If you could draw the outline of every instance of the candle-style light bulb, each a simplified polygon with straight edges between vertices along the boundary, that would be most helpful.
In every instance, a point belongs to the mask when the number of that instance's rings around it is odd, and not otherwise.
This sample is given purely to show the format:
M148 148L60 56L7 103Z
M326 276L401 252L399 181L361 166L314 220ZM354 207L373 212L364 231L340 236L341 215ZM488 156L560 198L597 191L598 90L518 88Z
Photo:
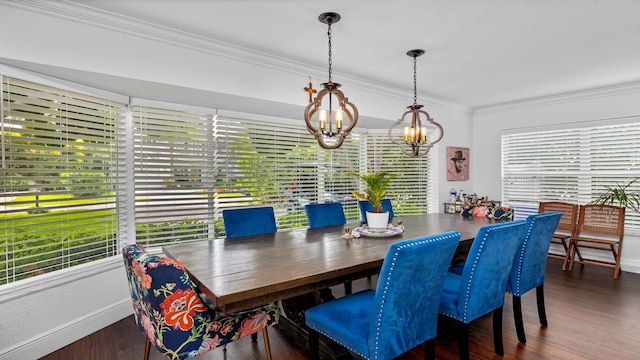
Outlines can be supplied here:
M326 129L327 117L327 111L323 109L322 108L319 112L319 125L320 129L324 131Z
M424 125L421 130L421 140L422 142L426 142L427 138L427 134L428 134L426 125L425 127Z
M409 133L410 129L409 126L405 126L403 131L404 139L405 142L409 142Z
M343 119L343 112L340 110L336 110L335 114L335 118L336 130L340 131L342 129Z

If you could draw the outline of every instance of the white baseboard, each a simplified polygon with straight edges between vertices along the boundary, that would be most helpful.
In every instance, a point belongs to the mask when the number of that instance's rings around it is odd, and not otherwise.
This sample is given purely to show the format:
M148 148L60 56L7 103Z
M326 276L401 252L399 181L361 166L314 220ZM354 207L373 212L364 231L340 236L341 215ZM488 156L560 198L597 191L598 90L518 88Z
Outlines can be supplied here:
M620 265L621 271L626 272L636 273L640 273L640 261L636 260L622 260Z
M18 344L4 349L0 349L0 360L27 360L31 359L35 360L59 349L118 321L132 314L133 310L130 297L108 307L104 308L80 318L75 319L45 333L37 334L31 338Z

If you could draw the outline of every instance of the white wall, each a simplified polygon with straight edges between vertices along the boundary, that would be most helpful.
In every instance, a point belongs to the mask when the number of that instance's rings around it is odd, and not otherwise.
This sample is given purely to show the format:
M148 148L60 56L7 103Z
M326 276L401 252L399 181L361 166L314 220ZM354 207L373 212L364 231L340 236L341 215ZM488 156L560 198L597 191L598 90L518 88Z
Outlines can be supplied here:
M503 131L523 128L532 129L548 126L583 126L587 123L595 123L599 121L640 115L640 84L634 83L579 93L486 108L476 111L473 117L472 151L474 160L471 164L473 180L473 191L479 194L488 194L493 198L500 199L502 195L501 166L501 136ZM640 234L627 233L624 240L623 253L621 260L622 270L640 273Z
M119 256L40 276L0 287L0 359L11 359L22 360L39 358L100 329L133 313L122 257Z

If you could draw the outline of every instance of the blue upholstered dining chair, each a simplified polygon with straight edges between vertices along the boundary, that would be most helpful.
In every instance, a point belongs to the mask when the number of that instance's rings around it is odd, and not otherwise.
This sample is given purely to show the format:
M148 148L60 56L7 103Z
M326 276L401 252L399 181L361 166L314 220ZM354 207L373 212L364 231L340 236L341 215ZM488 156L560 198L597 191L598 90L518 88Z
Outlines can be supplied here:
M265 234L273 233L277 232L277 227L273 207L255 207L249 208L227 209L223 210L222 214L227 238Z
M312 204L305 204L305 210L310 228L338 225L342 225L346 223L346 219L342 204L338 202L330 202L332 203ZM344 282L345 294L352 294L352 281Z
M338 225L342 225L346 223L346 219L342 204L338 202L330 202L332 203L312 204L305 204L305 210L309 223L309 227L313 228L320 227Z
M373 211L373 205L369 202L365 200L359 200L359 205L361 216L362 223L367 223L366 212L370 212ZM392 205L391 200L386 198L381 200L382 209L389 212L389 223L394 217L394 213Z
M522 317L521 296L532 289L536 289L538 313L541 325L545 327L548 325L546 315L543 286L544 282L549 247L561 217L562 212L547 212L527 216L525 232L522 237L520 247L516 255L507 286L507 292L512 293L513 303L513 309L518 340L522 343L526 343L526 340Z
M215 308L208 306L202 298L199 290L191 280L180 262L169 258L152 255L137 245L126 245L122 251L133 304L135 321L141 332L146 335L146 342L144 359L148 360L151 345L171 360L186 359L194 357L248 335L262 331L267 355L267 359L271 359L267 328L277 323L280 316L279 306L268 305L236 313L223 314Z
M459 347L460 359L469 359L468 334L468 326L474 320L486 314L493 312L493 335L495 352L499 355L503 356L502 331L502 313L508 278L513 265L515 255L520 243L525 226L525 220L514 221L487 225L479 230L472 244L466 261L462 267L460 274L450 272L446 274L440 308L440 313L458 321L460 330Z
M367 290L326 302L311 308L305 312L305 319L309 332L309 345L310 357L317 360L319 356L319 337L320 333L366 359L391 359L425 342L425 357L434 359L438 309L445 275L460 238L458 231L445 233L397 242L391 245L382 264L376 290Z

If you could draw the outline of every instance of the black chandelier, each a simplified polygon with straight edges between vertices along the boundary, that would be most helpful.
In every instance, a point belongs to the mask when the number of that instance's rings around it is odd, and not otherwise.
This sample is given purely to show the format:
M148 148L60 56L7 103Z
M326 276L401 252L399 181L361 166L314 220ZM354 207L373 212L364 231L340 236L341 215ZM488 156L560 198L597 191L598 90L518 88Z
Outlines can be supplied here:
M358 111L355 105L347 100L348 99L339 88L341 85L332 81L332 31L331 26L340 20L340 15L332 12L328 12L322 14L318 17L319 21L328 25L329 62L328 63L328 82L321 84L322 88L314 99L307 106L305 110L304 117L308 130L315 137L322 148L329 149L335 149L341 146L344 141L356 124L358 119ZM326 97L325 105L323 109L323 99ZM345 116L348 122L345 127Z
M443 138L443 130L442 126L433 120L428 113L422 110L423 106L417 104L417 57L423 55L426 51L419 49L407 51L408 56L413 57L414 73L414 101L412 105L408 106L409 111L407 111L389 128L388 135L391 141L395 143L405 155L418 157L426 155L433 146ZM410 125L405 126L403 130L402 141L395 138L393 132L396 127L404 122L405 117L411 115ZM436 140L429 142L428 124L438 129L439 134L437 138L433 136L430 136Z

